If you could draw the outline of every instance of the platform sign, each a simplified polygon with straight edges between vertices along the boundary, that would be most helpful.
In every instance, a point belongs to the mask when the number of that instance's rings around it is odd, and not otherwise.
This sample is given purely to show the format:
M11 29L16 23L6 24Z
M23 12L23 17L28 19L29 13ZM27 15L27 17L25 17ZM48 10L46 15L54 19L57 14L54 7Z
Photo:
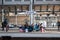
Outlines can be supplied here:
M26 14L32 14L30 13L34 14L37 12L35 11L26 11Z

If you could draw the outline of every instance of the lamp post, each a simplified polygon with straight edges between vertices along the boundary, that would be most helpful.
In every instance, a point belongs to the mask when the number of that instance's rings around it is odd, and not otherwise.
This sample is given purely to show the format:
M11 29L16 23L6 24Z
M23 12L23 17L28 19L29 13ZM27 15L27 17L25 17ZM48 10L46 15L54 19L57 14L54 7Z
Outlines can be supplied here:
M2 9L2 23L4 20L4 9Z
M33 12L34 14L33 9L33 0L30 0L30 24L34 23L33 22Z
M4 13L3 4L3 0L2 1L2 23L4 20Z

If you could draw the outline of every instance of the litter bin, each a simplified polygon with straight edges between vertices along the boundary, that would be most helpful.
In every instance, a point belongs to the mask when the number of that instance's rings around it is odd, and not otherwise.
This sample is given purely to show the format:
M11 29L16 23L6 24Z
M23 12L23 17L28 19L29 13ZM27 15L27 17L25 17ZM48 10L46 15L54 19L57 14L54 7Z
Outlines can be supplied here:
M2 40L11 40L11 36L2 36Z

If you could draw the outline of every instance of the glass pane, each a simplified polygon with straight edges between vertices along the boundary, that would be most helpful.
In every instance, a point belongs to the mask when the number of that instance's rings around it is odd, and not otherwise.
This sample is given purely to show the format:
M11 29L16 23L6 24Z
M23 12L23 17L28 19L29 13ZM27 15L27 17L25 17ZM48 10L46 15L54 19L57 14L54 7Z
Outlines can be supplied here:
M29 7L30 6L22 6L22 10L24 11L28 11Z
M15 16L15 13L13 12L9 12L9 16Z
M23 0L26 1L31 1L29 0Z
M46 5L42 5L42 9L41 7L42 11L46 11L47 7Z
M14 0L17 1L22 1L20 0Z
M4 8L5 12L9 12L8 6L4 6Z
M0 14L2 10L1 6L0 5Z
M15 23L16 19L15 21L16 17L14 16L9 16L9 23L12 24L17 24Z
M14 6L10 6L10 10L13 11L15 10L15 7Z
M40 6L35 6L35 11L40 11Z
M17 11L21 11L21 6L15 6L17 7Z
M60 1L60 0L56 0L56 1Z
M35 0L38 1L44 1L42 0Z
M55 9L53 10L58 11L59 11L60 6L59 5L55 5Z
M53 5L48 5L48 11L53 11Z
M13 1L11 0L4 0L7 1Z
M52 0L45 0L48 1L54 1Z
M2 17L1 12L0 15L0 26L1 28Z

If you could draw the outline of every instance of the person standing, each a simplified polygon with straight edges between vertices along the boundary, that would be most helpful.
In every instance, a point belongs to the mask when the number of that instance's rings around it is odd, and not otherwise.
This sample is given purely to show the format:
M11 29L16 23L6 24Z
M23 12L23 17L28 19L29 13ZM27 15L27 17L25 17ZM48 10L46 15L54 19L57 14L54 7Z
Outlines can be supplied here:
M6 28L6 33L8 30L7 31L8 27L9 29L8 20L5 18L2 24L3 24L3 31L5 26Z
M4 22L2 22L2 31L4 31Z
M4 31L4 27L6 27L7 23L7 19L4 19L3 23L2 21L2 31Z

